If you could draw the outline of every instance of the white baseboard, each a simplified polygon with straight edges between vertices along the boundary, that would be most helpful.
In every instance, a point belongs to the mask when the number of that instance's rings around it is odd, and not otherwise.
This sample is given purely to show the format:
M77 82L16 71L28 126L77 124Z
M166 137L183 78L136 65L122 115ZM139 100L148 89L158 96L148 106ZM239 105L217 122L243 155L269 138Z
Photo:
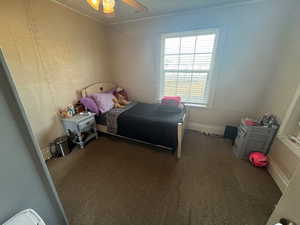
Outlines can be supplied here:
M193 130L207 133L212 134L223 135L225 127L221 126L218 126L203 124L195 122L188 122L188 124L187 128Z
M278 186L282 193L285 191L289 183L289 180L280 168L276 162L269 157L269 162L268 171Z

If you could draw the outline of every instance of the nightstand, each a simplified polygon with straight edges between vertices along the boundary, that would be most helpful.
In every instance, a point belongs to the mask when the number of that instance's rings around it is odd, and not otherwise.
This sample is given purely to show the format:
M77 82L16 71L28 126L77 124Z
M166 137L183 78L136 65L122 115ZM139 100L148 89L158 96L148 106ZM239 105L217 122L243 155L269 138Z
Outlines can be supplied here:
M94 138L97 139L98 135L96 127L95 114L93 113L84 113L82 114L78 114L70 118L65 118L61 119L64 129L68 136L72 136L72 142L78 144L83 149L85 144L89 141Z

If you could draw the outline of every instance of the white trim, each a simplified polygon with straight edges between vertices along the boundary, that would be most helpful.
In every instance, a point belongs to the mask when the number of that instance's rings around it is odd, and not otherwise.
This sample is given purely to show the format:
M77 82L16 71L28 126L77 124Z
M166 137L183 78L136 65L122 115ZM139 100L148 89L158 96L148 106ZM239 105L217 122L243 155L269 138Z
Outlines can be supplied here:
M108 20L106 20L101 17L91 15L83 13L81 10L78 10L71 6L65 4L56 0L49 0L82 16L84 16L96 22L99 22L100 24L110 26L122 24L131 23L137 22L145 20L157 19L165 17L176 16L182 16L190 14L197 13L204 9L223 8L235 7L253 4L255 4L266 0L250 0L242 2L223 3L217 4L219 3L202 6L196 8L198 9L186 10L178 10L174 12L167 13L160 15L147 16L143 17L124 20L119 21L111 22Z
M293 152L299 159L300 157L300 149L299 145L296 145L298 144L292 142L289 138L288 136L284 136L280 135L276 137L283 143L283 144L287 146L289 150Z
M166 39L167 38L181 37L185 37L199 35L216 34L217 36L218 30L217 28L212 28L210 29L198 29L185 31L166 33L162 33L161 38L162 36L162 40Z
M165 38L162 34L161 37L160 44L161 42L160 49L160 74L159 78L160 76L159 85L159 97L161 100L163 95L164 97L164 85L165 81L164 70L164 56L165 42Z
M220 29L215 29L215 34L216 34L215 38L214 49L213 49L211 65L210 66L209 77L208 84L209 82L208 98L208 102L207 107L210 108L213 106L214 99L215 95L216 87L216 74L215 70L216 60L218 48L219 43Z
M188 129L197 131L204 132L209 134L213 134L222 135L224 134L225 127L221 126L211 125L203 124L195 122L188 122Z
M191 36L200 35L214 34L215 36L214 44L212 54L212 58L210 66L210 69L206 71L208 77L207 82L208 86L208 90L207 96L208 94L207 104L204 105L209 108L212 107L215 95L216 83L216 75L215 68L217 53L217 51L219 43L220 29L218 28L211 28L209 29L199 29L187 31L167 33L163 33L161 34L160 43L160 71L159 94L160 100L164 95L164 90L165 78L164 71L165 73L164 66L164 59L165 53L164 55L165 47L165 40L166 38ZM194 103L190 103L189 101L189 104L196 105L202 105L204 104ZM193 72L197 72L199 71L195 71Z
M184 105L188 107L201 108L207 109L209 107L207 105L197 104L188 103L184 103Z
M254 4L265 1L266 0L249 0L247 1L241 2L223 3L217 4L212 4L204 6L197 7L196 9L188 10L180 10L173 12L168 13L160 15L147 16L138 18L128 19L127 20L111 22L107 21L106 24L110 26L123 24L132 23L138 22L146 20L157 19L165 17L176 16L182 16L190 14L198 13L202 11L203 9L226 8L242 6L253 4Z
M283 172L275 161L270 157L269 158L269 162L268 171L271 176L272 176L273 180L274 180L281 191L283 193L286 189L289 183L289 179L287 177Z
M286 135L285 132L287 126L291 116L292 115L294 110L297 105L298 101L300 97L300 84L299 84L297 89L295 93L292 101L287 111L283 120L280 128L278 134L278 136L284 136Z

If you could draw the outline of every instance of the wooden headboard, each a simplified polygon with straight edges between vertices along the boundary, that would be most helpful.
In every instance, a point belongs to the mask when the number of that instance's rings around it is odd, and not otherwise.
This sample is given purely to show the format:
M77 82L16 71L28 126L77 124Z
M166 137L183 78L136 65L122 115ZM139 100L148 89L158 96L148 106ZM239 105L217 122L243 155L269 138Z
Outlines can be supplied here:
M81 97L86 97L90 95L95 93L99 93L109 91L117 87L116 86L116 85L112 83L98 82L96 82L86 87L81 90Z

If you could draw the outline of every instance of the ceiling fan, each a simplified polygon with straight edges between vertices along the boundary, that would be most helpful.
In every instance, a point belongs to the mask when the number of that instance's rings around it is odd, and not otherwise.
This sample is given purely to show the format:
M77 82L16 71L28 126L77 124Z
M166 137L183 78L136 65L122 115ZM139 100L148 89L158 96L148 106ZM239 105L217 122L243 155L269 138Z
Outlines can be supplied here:
M143 12L148 11L148 8L136 0L86 0L89 5L93 8L98 11L101 9L105 15L112 16L114 16L115 8L116 3L118 3L122 2L128 5L137 10L137 12Z

